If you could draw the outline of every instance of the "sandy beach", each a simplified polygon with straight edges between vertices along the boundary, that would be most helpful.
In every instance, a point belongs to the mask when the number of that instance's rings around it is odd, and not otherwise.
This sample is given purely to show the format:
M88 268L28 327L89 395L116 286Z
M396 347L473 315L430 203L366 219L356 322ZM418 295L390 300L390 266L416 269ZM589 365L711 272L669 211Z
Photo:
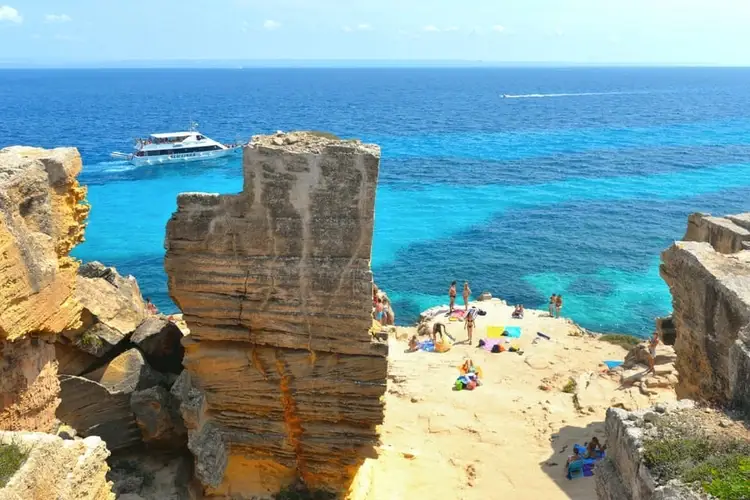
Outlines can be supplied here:
M571 480L565 479L565 465L575 443L582 445L594 436L603 439L603 424L607 407L617 405L630 409L646 407L657 401L675 400L674 390L655 390L649 398L636 387L622 387L618 378L607 373L604 360L623 360L627 352L624 348L596 339L567 320L551 318L546 312L527 310L523 319L511 319L512 307L497 299L472 304L488 312L485 316L479 316L473 346L457 343L448 353L408 352L406 338L416 332L416 328L398 328L390 343L388 387L380 456L365 463L358 476L351 498L359 500L402 500L420 498L465 500L510 499L596 499L593 476ZM525 352L521 355L512 352L492 353L475 346L490 325L521 326L522 337L511 340ZM459 372L458 368L467 356L483 369L483 385L472 391L454 391L452 387ZM441 314L437 320L447 325L448 332L460 342L466 338L463 322L450 322ZM580 381L577 395L561 391L572 376ZM539 338L537 332L544 332L551 340Z

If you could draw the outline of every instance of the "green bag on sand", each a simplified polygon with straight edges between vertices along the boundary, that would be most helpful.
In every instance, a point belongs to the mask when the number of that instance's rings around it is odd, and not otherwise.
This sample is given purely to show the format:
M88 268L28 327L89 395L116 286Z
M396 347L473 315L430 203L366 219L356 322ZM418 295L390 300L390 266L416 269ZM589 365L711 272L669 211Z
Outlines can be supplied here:
M456 380L455 384L455 388L457 391L461 391L463 388L463 384L460 380Z

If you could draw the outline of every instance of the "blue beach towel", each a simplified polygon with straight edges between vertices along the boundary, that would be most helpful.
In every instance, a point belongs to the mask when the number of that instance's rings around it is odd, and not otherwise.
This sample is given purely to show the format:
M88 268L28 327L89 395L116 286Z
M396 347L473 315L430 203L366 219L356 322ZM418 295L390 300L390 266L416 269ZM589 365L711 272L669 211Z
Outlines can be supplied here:
M622 365L625 362L621 361L604 361L604 364L611 370L617 367Z
M505 333L507 337L512 338L520 338L521 336L521 327L517 326L508 326L506 327L505 328Z
M426 340L421 342L420 341L418 348L421 350L428 352L434 352L435 348L434 344L432 340Z

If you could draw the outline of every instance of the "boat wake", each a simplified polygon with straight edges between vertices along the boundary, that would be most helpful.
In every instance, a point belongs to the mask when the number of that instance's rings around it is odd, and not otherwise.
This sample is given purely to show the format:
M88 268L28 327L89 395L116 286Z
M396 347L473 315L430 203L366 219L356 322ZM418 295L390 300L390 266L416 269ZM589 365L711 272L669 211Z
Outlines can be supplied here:
M590 92L568 93L548 93L526 94L502 94L500 97L512 99L535 98L562 97L571 97L594 96L619 95L640 94L647 94L652 92L646 91L617 91L615 92Z

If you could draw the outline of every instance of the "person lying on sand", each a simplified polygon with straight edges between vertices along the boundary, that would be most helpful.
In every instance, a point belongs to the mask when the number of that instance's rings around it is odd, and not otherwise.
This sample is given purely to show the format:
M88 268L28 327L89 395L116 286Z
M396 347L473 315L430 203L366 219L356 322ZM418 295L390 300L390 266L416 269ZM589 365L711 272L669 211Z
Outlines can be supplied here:
M566 465L570 465L573 462L575 462L583 459L584 458L580 453L577 447L574 450L574 454L568 457ZM566 475L567 473L567 466L566 468Z

